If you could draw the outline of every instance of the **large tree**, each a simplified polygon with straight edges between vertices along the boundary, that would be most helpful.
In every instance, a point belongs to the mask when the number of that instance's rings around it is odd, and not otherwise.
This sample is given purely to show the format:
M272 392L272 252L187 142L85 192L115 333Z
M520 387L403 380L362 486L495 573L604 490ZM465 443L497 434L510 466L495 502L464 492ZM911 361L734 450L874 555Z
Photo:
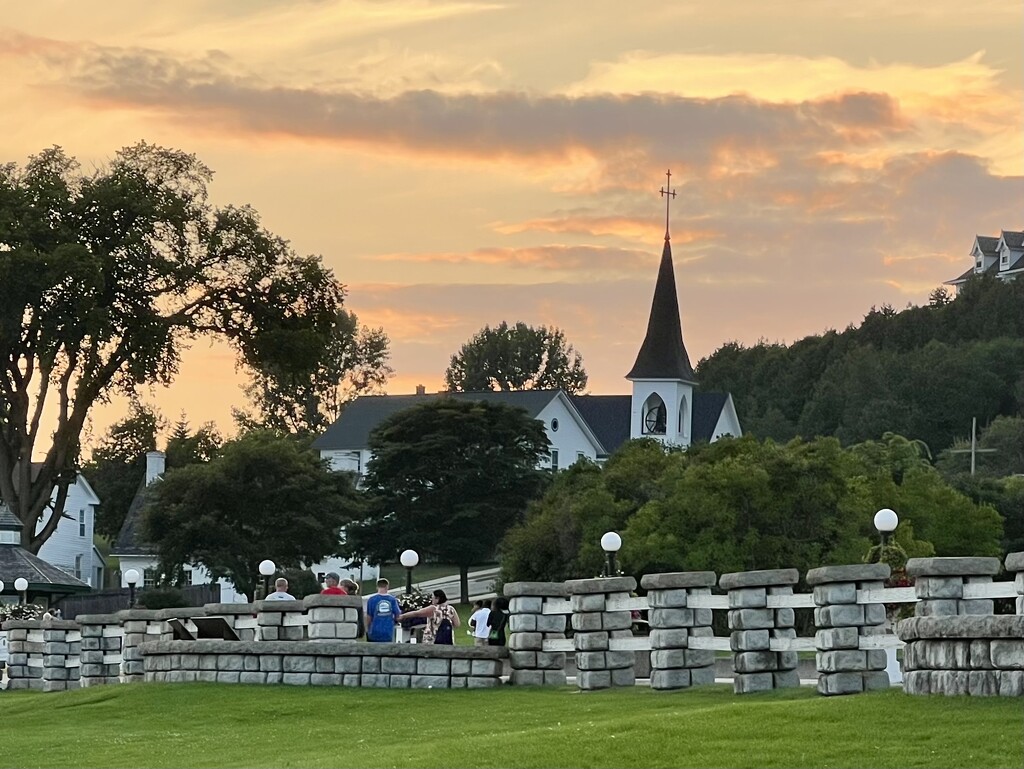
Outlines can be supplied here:
M263 343L265 348L279 344L264 364L253 368L246 392L255 409L255 414L236 409L234 418L244 429L263 428L303 435L320 433L338 419L345 405L359 395L381 393L387 381L394 373L389 364L389 340L382 328L360 327L355 313L340 309L331 333L325 336L314 330L304 334L268 334Z
M538 460L548 452L549 445L542 423L529 417L524 411L501 404L451 398L442 398L397 413L384 421L370 434L369 445L373 455L365 482L375 502L369 517L348 529L349 554L381 562L393 559L402 549L413 548L423 555L459 565L462 602L468 601L468 567L490 559L504 533L521 518L529 500L539 493L546 474L537 469Z
M444 377L449 391L464 391L550 389L559 388L567 392L578 394L584 392L588 380L581 356L566 340L564 332L557 328L542 326L535 328L520 322L511 327L504 321L494 329L486 325L452 357Z
M305 443L270 431L253 431L224 444L219 455L206 464L196 464L170 471L151 490L142 521L143 538L155 546L165 575L174 576L185 563L201 564L216 578L227 578L239 592L252 596L260 561L268 557L281 568L308 566L338 552L342 528L357 515L360 503L348 474L330 472L325 463Z
M298 256L285 241L262 228L257 212L247 207L214 208L206 197L211 171L192 155L143 143L120 150L106 166L85 173L59 148L46 149L23 166L0 165L0 494L23 523L22 545L35 553L57 527L78 463L81 432L93 405L117 392L132 393L138 386L171 381L176 373L182 351L197 335L216 334L231 343L245 366L271 372L289 337L332 336L343 299L343 288L317 256ZM30 465L34 455L43 457L35 473Z

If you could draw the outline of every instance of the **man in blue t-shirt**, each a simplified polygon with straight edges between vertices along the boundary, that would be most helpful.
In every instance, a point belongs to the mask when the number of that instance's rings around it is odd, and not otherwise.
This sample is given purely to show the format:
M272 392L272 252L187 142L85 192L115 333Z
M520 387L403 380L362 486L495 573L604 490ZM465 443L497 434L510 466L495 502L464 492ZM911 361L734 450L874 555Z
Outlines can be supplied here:
M377 593L369 598L367 602L365 619L367 630L367 640L373 642L392 642L394 638L394 632L395 622L401 617L401 610L397 600L388 594L389 584L388 579L380 578L377 583Z

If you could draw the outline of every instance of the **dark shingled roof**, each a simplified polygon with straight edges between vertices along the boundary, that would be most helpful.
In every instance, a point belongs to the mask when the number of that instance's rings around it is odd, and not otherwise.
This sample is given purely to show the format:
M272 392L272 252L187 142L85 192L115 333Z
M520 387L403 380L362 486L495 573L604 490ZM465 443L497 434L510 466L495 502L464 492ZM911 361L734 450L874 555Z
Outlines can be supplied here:
M340 418L312 443L313 448L319 450L362 450L368 447L370 432L382 421L399 411L429 402L438 398L447 397L463 400L497 402L524 409L530 417L535 418L551 401L559 390L528 390L524 391L489 391L458 393L438 393L423 395L361 396L346 406Z
M15 579L26 578L31 592L60 593L83 592L91 590L89 585L32 554L19 545L11 544L0 544L0 581L4 581L6 590L13 591ZM0 503L0 529L21 532L22 524L6 504Z
M977 235L976 237L978 245L983 253L991 255L995 255L997 252L997 247L999 242L999 238L988 236Z
M670 379L696 383L695 376L683 342L670 241L666 238L652 303L646 335L633 367L627 375L626 379Z
M153 547L145 543L141 537L141 516L146 500L146 493L148 488L145 475L142 479L128 510L116 541L110 553L117 556L126 555L150 555L155 552Z
M1008 231L1002 230L1001 235L1002 239L1009 248L1016 249L1024 248L1024 231Z

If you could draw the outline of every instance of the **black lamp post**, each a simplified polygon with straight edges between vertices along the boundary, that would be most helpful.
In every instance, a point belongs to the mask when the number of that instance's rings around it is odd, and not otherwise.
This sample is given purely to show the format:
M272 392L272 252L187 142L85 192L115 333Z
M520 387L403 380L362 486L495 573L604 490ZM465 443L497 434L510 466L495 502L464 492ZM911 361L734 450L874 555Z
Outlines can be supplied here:
M602 548L606 553L606 577L613 577L617 575L616 554L621 547L622 541L620 536L615 532L610 531L605 533L601 539L601 544Z
M264 595L264 599L270 594L269 585L270 577L276 572L276 565L272 560L266 559L259 564L259 571L263 578Z
M406 568L407 572L406 586L405 591L406 595L411 594L413 585L412 576L413 568L418 564L419 558L418 553L410 548L401 553L400 558L400 563Z
M898 516L892 509L884 508L876 512L873 521L875 526L879 533L882 547L888 545L893 532L897 528L898 522Z
M124 574L126 582L129 588L129 608L134 608L135 604L135 596L136 586L139 580L140 576L139 572L135 569L129 569Z

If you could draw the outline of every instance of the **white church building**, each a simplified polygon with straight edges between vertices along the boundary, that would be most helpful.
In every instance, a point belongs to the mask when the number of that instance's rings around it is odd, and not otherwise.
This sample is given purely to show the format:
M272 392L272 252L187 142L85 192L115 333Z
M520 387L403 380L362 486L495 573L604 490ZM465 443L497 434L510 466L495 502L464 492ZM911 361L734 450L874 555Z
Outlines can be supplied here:
M571 395L559 390L497 391L427 394L421 385L415 395L361 396L347 406L342 415L312 444L334 469L364 476L371 456L368 436L379 423L396 412L438 397L499 402L524 409L528 415L543 422L551 447L543 466L557 471L581 459L602 462L630 438L652 438L683 449L698 441L714 441L721 437L743 435L731 394L700 392L683 340L670 240L667 230L646 335L634 364L626 377L632 384L631 395Z

